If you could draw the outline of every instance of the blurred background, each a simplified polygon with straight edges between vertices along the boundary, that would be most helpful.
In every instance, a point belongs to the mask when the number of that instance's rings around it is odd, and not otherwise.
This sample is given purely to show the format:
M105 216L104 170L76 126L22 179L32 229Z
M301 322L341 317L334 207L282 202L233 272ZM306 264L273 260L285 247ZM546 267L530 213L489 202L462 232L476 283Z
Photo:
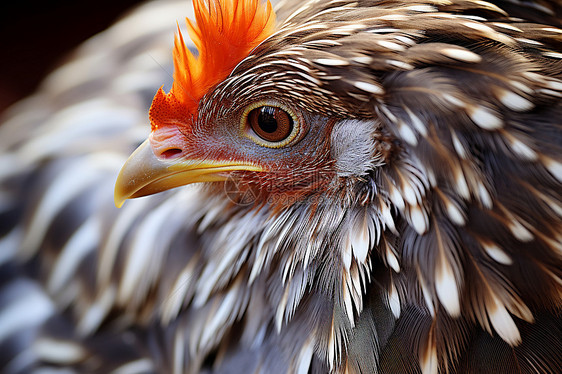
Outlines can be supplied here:
M33 92L41 81L43 77L61 63L75 47L85 40L108 27L142 0L59 0L53 1L21 0L19 1L3 1L0 10L0 114L11 104Z

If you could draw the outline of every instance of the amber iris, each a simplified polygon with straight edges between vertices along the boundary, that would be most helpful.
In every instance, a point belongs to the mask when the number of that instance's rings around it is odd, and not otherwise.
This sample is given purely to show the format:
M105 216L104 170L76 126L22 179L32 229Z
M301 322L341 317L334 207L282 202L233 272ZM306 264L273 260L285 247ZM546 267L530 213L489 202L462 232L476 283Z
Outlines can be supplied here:
M272 106L262 106L252 110L247 117L251 128L258 136L267 141L272 142L279 142L285 139L291 135L293 128L293 119L287 112L280 108Z

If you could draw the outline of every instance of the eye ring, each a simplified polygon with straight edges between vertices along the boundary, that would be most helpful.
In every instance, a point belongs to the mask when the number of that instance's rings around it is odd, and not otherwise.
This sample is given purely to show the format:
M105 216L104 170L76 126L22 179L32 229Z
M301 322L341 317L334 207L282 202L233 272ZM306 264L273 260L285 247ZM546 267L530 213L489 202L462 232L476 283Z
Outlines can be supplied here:
M271 148L279 148L288 145L296 138L300 131L300 122L295 114L285 106L279 103L270 101L262 101L249 105L244 111L241 120L241 130L244 135L259 145Z

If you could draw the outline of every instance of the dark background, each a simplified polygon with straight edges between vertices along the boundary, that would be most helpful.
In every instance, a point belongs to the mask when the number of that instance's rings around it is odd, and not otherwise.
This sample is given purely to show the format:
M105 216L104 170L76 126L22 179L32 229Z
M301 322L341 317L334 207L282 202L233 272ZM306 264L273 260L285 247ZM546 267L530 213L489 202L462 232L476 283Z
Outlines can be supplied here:
M135 5L144 2L139 0L61 0L57 1L13 0L3 2L0 6L0 113L11 104L33 92L44 76L64 60L64 58L72 49L91 36L105 29Z

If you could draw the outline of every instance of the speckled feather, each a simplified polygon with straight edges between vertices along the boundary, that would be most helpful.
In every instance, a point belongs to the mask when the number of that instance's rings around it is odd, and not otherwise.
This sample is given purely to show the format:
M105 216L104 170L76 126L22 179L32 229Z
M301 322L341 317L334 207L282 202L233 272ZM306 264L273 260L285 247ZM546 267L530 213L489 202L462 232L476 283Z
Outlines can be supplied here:
M248 206L225 195L231 182L183 188L127 203L120 211L112 206L113 182L124 159L149 132L146 120L151 97L161 84L171 81L171 44L175 18L189 12L183 1L154 2L146 5L82 47L71 62L53 73L37 94L12 109L1 128L0 251L0 361L5 373L22 373L65 367L69 372L130 373L325 373L558 373L561 367L562 333L562 11L555 1L479 1L475 0L375 1L319 1L277 3L278 29L200 101L200 121L234 117L246 105L273 97L301 113L311 127L293 151L281 154L296 164L289 175L284 165L273 175L242 174L259 200ZM273 191L289 193L297 202L276 200ZM98 77L82 73L103 65Z

